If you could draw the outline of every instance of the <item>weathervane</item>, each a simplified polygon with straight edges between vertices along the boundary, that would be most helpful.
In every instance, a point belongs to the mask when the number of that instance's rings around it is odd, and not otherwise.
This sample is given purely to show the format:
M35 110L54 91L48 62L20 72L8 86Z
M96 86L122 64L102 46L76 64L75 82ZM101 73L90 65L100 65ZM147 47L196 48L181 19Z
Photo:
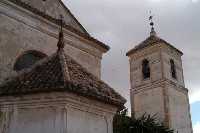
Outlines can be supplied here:
M61 14L60 16L60 21L59 19L60 23L60 26L59 39L57 46L58 47L58 51L59 51L64 48L64 42L63 29L63 22L64 24L63 20L63 16Z
M154 17L151 12L150 10L150 15L149 19L151 28L150 36L155 36L156 34L155 29L154 31L154 26L153 17Z

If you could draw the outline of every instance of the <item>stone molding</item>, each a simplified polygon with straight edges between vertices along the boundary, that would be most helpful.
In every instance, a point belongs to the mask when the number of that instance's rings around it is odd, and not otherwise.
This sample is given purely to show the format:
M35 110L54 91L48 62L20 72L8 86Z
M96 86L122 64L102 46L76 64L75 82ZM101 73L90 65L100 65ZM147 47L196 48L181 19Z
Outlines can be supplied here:
M134 94L140 93L147 90L153 89L159 87L173 86L174 88L180 92L182 92L186 94L188 94L188 89L183 86L179 85L168 79L162 79L160 80L159 80L149 83L137 86L131 89L131 92Z
M59 93L53 92L51 93L44 93L33 95L27 95L15 97L10 96L8 97L1 97L0 100L0 109L6 109L12 107L14 107L18 109L23 109L28 108L26 109L35 108L46 108L50 107L57 108L66 108L64 109L72 108L80 110L86 112L92 113L97 115L106 116L113 115L116 113L117 109L117 107L99 102L100 101L93 100L80 96L70 93Z
M182 55L183 54L177 53L178 52L166 44L164 43L157 43L153 45L151 45L135 52L129 55L129 58L133 60L136 60L147 55L154 53L156 51L161 51L170 55L173 53L171 51L174 51L173 54L173 57L175 57L175 59L179 60Z

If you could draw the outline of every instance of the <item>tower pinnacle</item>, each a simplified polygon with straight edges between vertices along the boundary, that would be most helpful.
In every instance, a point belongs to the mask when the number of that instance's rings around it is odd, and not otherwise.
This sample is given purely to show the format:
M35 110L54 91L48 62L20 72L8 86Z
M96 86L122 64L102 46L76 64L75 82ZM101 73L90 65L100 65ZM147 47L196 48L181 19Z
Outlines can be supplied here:
M151 28L150 36L156 36L156 31L155 33L154 27L153 16L154 15L150 15L149 19ZM151 14L151 10L150 13Z

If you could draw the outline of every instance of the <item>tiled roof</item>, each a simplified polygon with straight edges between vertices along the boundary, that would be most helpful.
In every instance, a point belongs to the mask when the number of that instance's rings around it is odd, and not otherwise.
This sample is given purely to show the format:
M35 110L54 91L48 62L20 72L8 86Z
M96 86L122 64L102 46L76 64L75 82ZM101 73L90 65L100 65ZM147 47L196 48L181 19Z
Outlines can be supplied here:
M125 99L116 92L108 85L90 73L70 57L64 53L63 49L62 49L52 55L42 60L37 63L31 68L12 78L4 83L0 87L0 96L9 96L22 95L38 93L57 92L70 92L78 94L83 96L101 101L110 104L117 106L122 107L126 101Z
M59 20L50 16L49 15L44 13L28 4L23 2L20 0L7 0L9 1L16 4L17 5L23 7L23 8L32 12L37 15L38 15L58 25L59 25ZM69 25L65 24L64 23L64 28L65 28L70 31L86 39L94 42L95 43L99 44L99 45L107 50L111 49L110 48L109 46L100 41L96 39L91 36L85 31L85 33L83 33L80 31L76 29ZM71 16L75 18L73 15ZM68 11L70 12L69 9Z
M156 35L152 35L138 45L136 46L126 54L128 56L133 53L137 51L152 45L157 44L161 44L162 43L166 44L175 49L182 54L183 54L183 53L172 45L166 41L160 38Z

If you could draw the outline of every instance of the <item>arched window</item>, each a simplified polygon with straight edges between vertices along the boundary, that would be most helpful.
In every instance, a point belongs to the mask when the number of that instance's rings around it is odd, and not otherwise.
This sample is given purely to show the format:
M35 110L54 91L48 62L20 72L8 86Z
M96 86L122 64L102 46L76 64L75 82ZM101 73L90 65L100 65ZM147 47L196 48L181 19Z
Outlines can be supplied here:
M144 59L142 63L142 68L143 78L146 79L150 78L150 68L149 61L146 59Z
M41 52L34 50L28 50L30 51L26 51L16 59L16 61L14 65L14 70L16 71L20 71L24 69L29 68L38 61L46 57L47 57L47 55Z
M177 79L176 71L176 67L174 62L175 61L171 59L170 61L171 69L171 76L175 79Z

